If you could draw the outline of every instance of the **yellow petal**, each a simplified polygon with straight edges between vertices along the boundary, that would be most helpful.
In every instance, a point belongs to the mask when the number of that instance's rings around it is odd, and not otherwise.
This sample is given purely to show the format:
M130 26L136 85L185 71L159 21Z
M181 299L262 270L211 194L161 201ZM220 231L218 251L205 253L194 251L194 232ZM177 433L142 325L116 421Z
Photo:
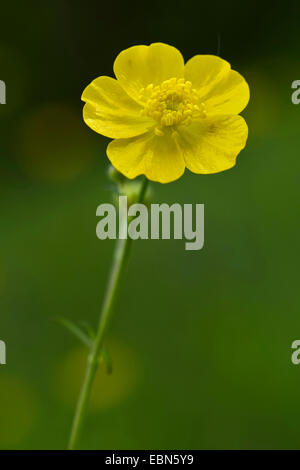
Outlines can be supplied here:
M107 148L107 154L109 159L115 168L127 177L131 179L139 175L144 174L148 179L162 183L167 183L180 178L184 172L185 166L182 154L173 137L169 133L162 136L157 136L153 131L149 133L129 139L118 139L111 142Z
M184 69L184 61L182 55L175 47L161 43L154 43L148 46L140 45L131 47L121 52L117 57L114 63L114 72L118 80L126 92L135 100L140 101L140 96L141 90L149 85L159 85L164 81L174 77L179 78L183 77Z
M90 128L99 133L111 138L126 138L142 134L152 127L155 123L150 118L142 115L142 107L129 97L120 85L115 79L105 76L101 76L94 80L84 91L81 99L86 102L83 111L83 117L85 122Z
M206 109L208 115L225 114L238 114L247 106L249 99L249 86L243 77L237 72L231 69L228 62L216 56L208 55L197 55L188 61L185 67L185 79L191 81L194 88L198 91L199 97L199 101L205 103Z
M187 62L185 66L184 73L185 79L191 81L194 89L195 88L203 93L203 94L208 92L212 88L219 82L226 77L231 68L228 62L216 56L210 55L196 55Z
M235 165L237 155L245 147L248 134L248 128L246 123L241 116L217 116L215 117L193 122L188 126L181 126L178 133L177 142L182 151L185 162L188 169L195 173L202 174L217 173L229 169Z

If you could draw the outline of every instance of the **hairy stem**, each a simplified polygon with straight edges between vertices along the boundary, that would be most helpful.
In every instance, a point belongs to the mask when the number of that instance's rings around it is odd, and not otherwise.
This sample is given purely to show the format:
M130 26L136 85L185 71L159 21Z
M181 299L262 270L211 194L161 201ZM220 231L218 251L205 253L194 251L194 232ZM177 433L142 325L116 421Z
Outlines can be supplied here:
M131 240L128 236L126 239L118 239L116 244L113 261L108 283L100 317L96 336L93 342L87 362L84 379L82 385L77 405L72 428L68 449L72 450L76 448L86 413L94 379L98 368L99 360L104 338L112 311L120 281L127 257L128 257ZM143 202L148 183L148 181L145 177L140 188L138 200L139 203ZM127 224L127 220L124 220L123 223Z

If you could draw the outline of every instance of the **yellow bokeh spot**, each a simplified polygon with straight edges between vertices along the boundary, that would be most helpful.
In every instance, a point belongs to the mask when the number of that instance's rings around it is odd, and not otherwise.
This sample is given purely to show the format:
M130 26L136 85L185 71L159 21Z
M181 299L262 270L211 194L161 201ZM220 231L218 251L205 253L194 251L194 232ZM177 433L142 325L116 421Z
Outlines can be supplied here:
M30 432L35 418L37 402L33 393L27 384L19 378L9 376L3 373L2 368L8 366L0 366L0 448L3 449L14 447L23 441Z
M53 181L53 182L60 181L72 180L88 168L95 154L94 149L94 145L90 137L82 124L80 114L63 104L49 104L34 111L26 120L21 130L20 145L18 152L20 164L29 176L33 177L38 180Z
M118 405L129 397L134 391L138 383L140 369L139 368L137 358L130 348L126 345L116 340L107 341L107 348L112 359L113 369L112 374L108 375L105 370L103 364L99 368L94 382L90 400L90 410L95 411L112 408ZM82 347L78 347L68 352L59 366L58 372L55 382L55 389L62 401L73 408L76 403L83 378L88 353L86 349Z

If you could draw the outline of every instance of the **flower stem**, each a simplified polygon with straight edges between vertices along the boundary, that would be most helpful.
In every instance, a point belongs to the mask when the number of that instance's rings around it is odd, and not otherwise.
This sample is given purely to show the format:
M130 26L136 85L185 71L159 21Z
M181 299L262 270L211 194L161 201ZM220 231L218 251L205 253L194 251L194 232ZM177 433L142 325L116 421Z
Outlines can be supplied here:
M100 317L96 336L91 347L90 353L88 357L85 374L79 397L73 422L68 449L72 450L76 448L79 439L82 426L85 417L94 379L98 368L99 360L104 338L113 307L122 274L129 251L131 239L128 237L125 239L118 239L116 244L112 266L104 300ZM147 189L148 181L145 177L141 184L140 190L137 203L142 203ZM127 225L127 219L122 222Z

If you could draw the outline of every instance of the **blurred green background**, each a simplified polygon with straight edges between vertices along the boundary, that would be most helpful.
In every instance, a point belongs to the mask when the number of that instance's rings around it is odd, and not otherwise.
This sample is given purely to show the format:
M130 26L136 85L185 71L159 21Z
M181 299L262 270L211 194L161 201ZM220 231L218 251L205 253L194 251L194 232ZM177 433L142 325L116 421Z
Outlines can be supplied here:
M111 75L115 55L131 45L163 41L179 48L186 59L198 53L221 53L250 83L251 101L244 115L249 125L249 140L234 169L217 175L199 176L187 172L180 180L168 185L152 184L155 202L205 203L205 248L199 252L185 251L183 241L135 241L106 344L114 361L114 374L109 378L100 370L80 447L87 449L289 449L300 447L300 368L291 363L291 342L300 337L299 260L299 140L300 108L291 103L291 82L300 78L298 7L295 1L283 4L250 1L204 2L195 1L109 2L90 1L80 2L54 0L48 3L18 1L1 4L0 77L7 84L7 105L0 107L0 338L7 343L7 365L0 367L0 448L5 449L62 449L66 447L86 353L71 335L52 320L57 314L96 325L114 244L96 239L96 206L112 199L106 172L108 161L104 151L108 140L92 132L82 121L80 96L85 86L98 75Z

